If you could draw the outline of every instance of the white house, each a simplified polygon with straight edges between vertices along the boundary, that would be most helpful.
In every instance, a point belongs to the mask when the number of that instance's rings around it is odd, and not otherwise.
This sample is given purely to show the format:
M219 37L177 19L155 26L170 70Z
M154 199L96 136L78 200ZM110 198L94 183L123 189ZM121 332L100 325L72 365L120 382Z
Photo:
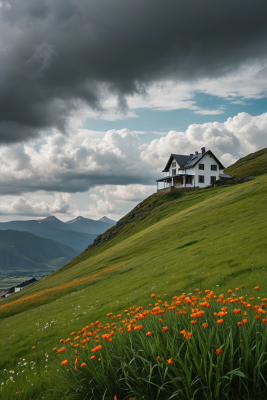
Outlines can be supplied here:
M157 180L157 190L159 190L159 182L163 183L164 187L162 188L171 187L177 188L194 187L203 188L212 184L216 181L222 179L230 179L234 176L223 174L224 166L214 154L209 150L206 151L204 146L199 154L197 150L195 154L183 155L171 154L167 163L163 171L167 173L165 177Z

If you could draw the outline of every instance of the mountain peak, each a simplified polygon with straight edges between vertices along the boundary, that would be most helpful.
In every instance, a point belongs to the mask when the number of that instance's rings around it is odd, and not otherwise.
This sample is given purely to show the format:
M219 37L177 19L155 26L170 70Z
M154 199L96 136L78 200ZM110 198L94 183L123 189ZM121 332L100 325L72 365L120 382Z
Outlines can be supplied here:
M108 223L112 223L112 224L116 222L112 220L105 216L102 217L102 218L97 221L99 221Z
M83 220L85 220L85 218L81 216L79 216L74 219L66 222L67 224L77 222Z
M54 216L50 216L48 217L43 219L38 222L61 222L59 219Z

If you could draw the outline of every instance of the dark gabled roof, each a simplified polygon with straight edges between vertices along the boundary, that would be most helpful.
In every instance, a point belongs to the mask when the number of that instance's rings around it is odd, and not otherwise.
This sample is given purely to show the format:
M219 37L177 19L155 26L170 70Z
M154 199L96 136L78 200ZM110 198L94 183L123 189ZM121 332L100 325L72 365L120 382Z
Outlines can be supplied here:
M16 288L26 287L27 286L33 283L37 282L38 281L34 278L31 278L33 279L24 282L16 286Z
M194 167L205 155L209 153L209 154L213 156L216 161L218 162L220 170L225 168L222 164L213 153L209 150L203 153L202 152L197 154L192 155L182 167L181 165L179 169L185 169Z
M181 168L184 164L185 164L189 157L189 155L183 155L171 154L171 155L163 171L161 172L168 172L172 161L174 158L175 160Z

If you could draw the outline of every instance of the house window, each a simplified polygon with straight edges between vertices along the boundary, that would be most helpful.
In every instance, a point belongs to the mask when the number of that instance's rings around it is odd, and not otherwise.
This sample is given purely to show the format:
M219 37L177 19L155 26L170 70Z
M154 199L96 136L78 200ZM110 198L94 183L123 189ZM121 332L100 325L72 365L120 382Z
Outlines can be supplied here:
M176 162L173 162L172 164L172 168L176 168Z
M211 165L211 170L213 171L217 171L217 165Z
M210 177L211 179L211 184L215 183L217 179L216 180L216 176L212 176Z
M172 175L176 175L176 169L172 169Z
M204 164L199 164L199 170L204 170Z
M204 183L204 176L200 175L198 177L198 182L200 183Z

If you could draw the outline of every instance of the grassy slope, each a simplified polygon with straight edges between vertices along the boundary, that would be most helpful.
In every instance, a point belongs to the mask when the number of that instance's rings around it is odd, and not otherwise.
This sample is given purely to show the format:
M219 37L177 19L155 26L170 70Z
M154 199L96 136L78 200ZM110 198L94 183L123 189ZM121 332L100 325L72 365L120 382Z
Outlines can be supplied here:
M247 176L258 176L267 173L267 148L266 148L250 154L240 159L235 163L229 167L224 170L225 173L232 175L236 177Z
M120 265L120 270L109 274L84 287L77 287L78 291L71 294L61 294L57 300L13 316L0 320L0 380L2 368L13 368L20 356L35 357L32 345L38 342L39 354L50 351L60 338L69 336L70 331L78 329L111 311L117 313L132 304L148 303L151 292L159 294L167 293L170 297L175 293L192 291L194 287L215 289L217 284L220 291L243 284L248 288L258 284L263 288L262 292L267 292L266 286L267 254L266 248L267 222L266 200L267 196L267 174L254 180L240 185L203 190L195 190L152 196L144 201L132 221L120 227L114 227L109 231L118 231L107 242L99 246L93 246L58 271L37 284L7 300L8 301L89 275L111 266Z

